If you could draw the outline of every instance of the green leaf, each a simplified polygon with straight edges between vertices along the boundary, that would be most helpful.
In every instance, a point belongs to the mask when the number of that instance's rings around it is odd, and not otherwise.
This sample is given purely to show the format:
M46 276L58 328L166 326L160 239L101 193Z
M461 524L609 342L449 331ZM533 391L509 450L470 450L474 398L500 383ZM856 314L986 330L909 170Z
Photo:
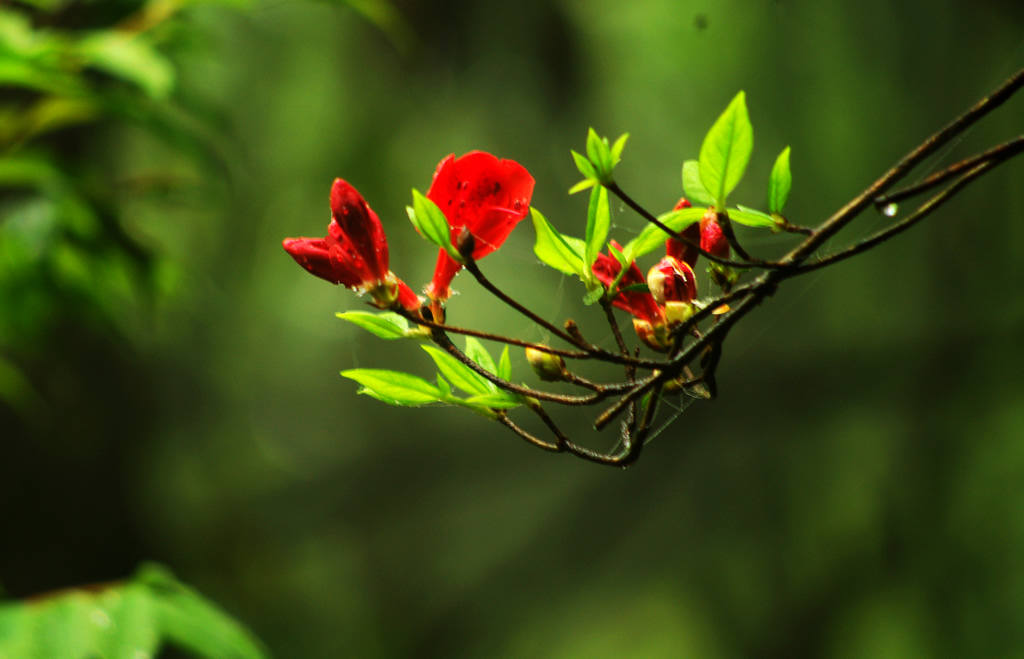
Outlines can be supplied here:
M490 373L495 374L497 370L494 361L484 346L475 337L467 336L466 339L465 354L471 359ZM489 391L497 391L497 385L483 378Z
M132 580L104 585L97 590L74 590L61 591L25 602L13 602L0 605L0 657L53 658L79 659L156 656L165 644L192 651L189 656L212 658L262 659L267 654L248 631L195 591L179 582L166 570L157 566L143 566Z
M571 149L571 154L578 169L583 176L588 179L597 179L597 172L595 169L593 164L584 156Z
M531 206L532 218L537 237L534 247L535 254L543 263L563 273L575 275L585 278L587 272L584 267L583 262L585 249L583 241L578 239L563 235L553 228L540 211Z
M621 160L621 155L630 133L625 133L619 137L611 147L611 151L612 167L616 166Z
M511 380L511 365L509 353L509 345L505 345L498 363L497 372L498 377L505 380Z
M585 244L585 264L588 269L593 265L607 238L610 226L610 212L607 189L600 185L592 190L588 207Z
M743 206L738 206L738 208L728 210L728 215L730 219L736 222L750 227L776 229L778 223L769 215L757 210Z
M610 151L606 140L603 140L591 126L588 130L586 148L587 156L589 160L594 166L599 178L610 172L611 166L611 160Z
M653 224L648 224L639 235L624 246L623 252L635 259L663 246L669 236L659 227ZM692 207L674 211L661 215L658 219L672 230L678 232L690 225L699 221L707 209Z
M154 611L161 633L173 643L198 655L207 658L228 657L240 659L259 659L267 655L250 633L211 602L192 589L174 579L167 570L158 566L145 566L139 572L137 580L148 587L154 602Z
M518 396L512 395L505 392L497 392L499 393L485 394L472 396L465 399L466 403L491 409L512 409L523 404Z
M695 206L713 206L715 202L712 196L705 188L700 176L700 167L697 160L688 160L683 163L682 172L682 186L685 197Z
M391 340L407 337L407 332L409 328L409 323L404 317L394 312L386 312L376 313L360 311L336 312L337 317L347 321L381 338Z
M421 347L431 356L441 374L457 388L469 394L486 394L492 391L492 384L472 369L448 353L432 345L422 345Z
M436 245L447 251L451 257L461 264L462 260L451 241L451 231L447 220L443 212L434 202L423 195L417 190L413 188L413 207L405 207L410 220L420 235Z
M595 186L599 184L597 180L592 178L588 178L580 181L574 185L569 189L568 194L572 195Z
M173 65L141 35L120 31L103 31L93 33L80 41L77 49L79 54L87 65L136 84L150 96L157 99L164 99L170 94L174 85L175 72Z
M451 386L442 376L439 372L436 376L437 385L443 400L447 401L451 400L453 396Z
M439 389L428 381L412 374L382 369L350 369L340 372L342 376L355 381L363 386L358 393L369 395L392 405L417 406L442 401Z
M792 182L790 167L790 149L788 145L778 156L773 166L770 176L768 198L768 205L770 213L781 213L788 198Z
M727 195L732 191L741 179L749 160L753 145L753 130L749 118L745 102L745 94L741 90L718 118L704 139L699 156L699 170L701 180L719 208L725 208Z

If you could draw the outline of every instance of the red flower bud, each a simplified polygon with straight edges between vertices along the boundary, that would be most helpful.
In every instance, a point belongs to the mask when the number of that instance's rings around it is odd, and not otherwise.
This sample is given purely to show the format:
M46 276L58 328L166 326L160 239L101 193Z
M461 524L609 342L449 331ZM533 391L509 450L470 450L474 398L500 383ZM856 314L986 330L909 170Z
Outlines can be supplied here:
M439 163L426 196L438 205L447 218L451 231L451 240L456 241L464 228L472 235L472 259L479 259L500 247L513 229L528 213L535 181L523 166L512 160L500 159L489 153L473 151L456 159L453 153ZM462 266L456 262L442 249L439 253L434 275L426 290L431 299L442 301L450 297L450 282Z
M700 242L701 248L707 252L721 258L728 258L730 255L730 247L727 239L717 221L717 215L715 211L709 208L700 221L700 229L701 233Z
M681 232L682 236L694 244L691 245L684 241L673 238L669 238L666 243L666 254L688 265L692 268L696 266L699 253L695 246L700 243L700 230L697 224L691 224ZM681 198L672 210L679 210L691 207L691 203L685 198Z
M628 269L619 282L620 291L612 301L613 305L628 312L635 317L654 323L661 322L661 312L651 293L644 291L627 291L621 290L633 285L645 283L643 275L636 263L632 261ZM609 254L600 254L591 268L594 274L606 287L612 284L621 270L621 265L615 257ZM611 245L619 251L623 248L616 242L611 240Z
M663 306L668 302L691 302L696 296L696 280L693 271L686 263L678 261L670 256L666 256L657 264L650 269L647 276L648 287L653 297L658 304Z
M342 284L356 292L370 292L377 307L390 308L397 304L410 311L419 311L420 303L414 292L388 269L388 248L385 235L379 219L355 188L342 179L335 179L330 196L332 217L325 238L287 238L282 243L285 250L307 271L334 284Z

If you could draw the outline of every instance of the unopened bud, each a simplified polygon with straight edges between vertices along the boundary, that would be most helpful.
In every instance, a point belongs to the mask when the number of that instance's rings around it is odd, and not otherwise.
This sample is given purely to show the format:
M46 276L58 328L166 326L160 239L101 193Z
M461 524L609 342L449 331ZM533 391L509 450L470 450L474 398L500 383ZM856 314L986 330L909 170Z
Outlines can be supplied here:
M634 330L639 338L649 347L654 350L660 352L666 352L670 345L668 339L667 329L665 325L660 325L654 326L650 322L637 318L633 319Z
M656 302L660 305L664 305L668 302L688 302L696 297L696 280L693 271L686 263L682 263L670 256L666 256L657 264L650 269L647 276L648 287Z
M729 243L717 219L717 213L713 208L709 208L700 221L700 245L703 250L715 256L722 258L728 258L730 255L730 248Z
M527 360L538 377L545 381L560 381L564 379L565 373L565 364L564 360L561 356L542 351L535 348L527 347L525 350Z

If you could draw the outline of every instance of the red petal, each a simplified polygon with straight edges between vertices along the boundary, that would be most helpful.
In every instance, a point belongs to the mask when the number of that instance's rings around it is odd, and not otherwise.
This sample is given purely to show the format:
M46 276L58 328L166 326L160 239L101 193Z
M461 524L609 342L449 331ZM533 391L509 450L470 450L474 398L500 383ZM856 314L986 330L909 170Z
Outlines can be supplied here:
M462 265L456 262L449 256L445 250L440 248L433 277L427 288L427 294L430 299L443 301L451 297L450 284L456 273L461 269Z
M440 162L427 195L445 214L450 226L454 241L462 227L467 227L477 240L473 258L480 258L501 246L517 223L523 219L528 212L535 181L523 166L512 160L502 160L487 152L474 151L457 158L451 154Z
M343 284L349 287L353 287L362 283L358 273L332 257L333 246L329 244L327 238L286 238L282 244L286 252L290 254L297 263L312 274L335 284Z
M359 254L372 281L379 282L386 278L389 267L387 242L380 220L356 189L343 179L338 178L333 182L330 198L333 219L337 224L338 230L331 230L329 236L340 240L339 232L347 236L349 244Z

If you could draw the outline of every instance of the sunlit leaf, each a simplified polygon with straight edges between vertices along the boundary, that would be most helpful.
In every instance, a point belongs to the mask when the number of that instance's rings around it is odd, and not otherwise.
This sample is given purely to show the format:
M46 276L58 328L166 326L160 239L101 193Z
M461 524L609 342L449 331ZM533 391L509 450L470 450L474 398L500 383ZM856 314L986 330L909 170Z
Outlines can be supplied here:
M413 188L413 207L406 207L407 215L419 234L429 241L447 251L456 261L462 261L451 242L451 231L447 219L439 207L434 202L423 195L417 190Z
M406 373L382 369L351 369L341 372L342 376L357 382L363 387L359 392L366 394L393 405L416 406L441 401L440 392L436 386L420 377Z
M736 208L728 210L728 215L730 219L740 224L752 227L773 229L777 227L776 221L769 215L757 210L743 206L739 206Z
M725 208L727 195L734 189L742 177L750 157L753 145L753 130L749 118L745 102L745 94L741 91L736 95L727 108L718 118L707 134L702 144L699 159L699 169L701 181L719 208Z
M716 203L711 195L706 189L700 177L700 167L697 160L688 160L683 163L682 172L682 184L684 195L691 204L698 206L712 206Z
M537 237L534 247L535 254L545 264L564 273L575 275L585 278L586 271L583 264L585 248L582 240L560 234L546 219L539 210L531 207L532 218Z
M384 312L376 313L360 311L337 312L337 317L353 324L381 338L392 340L406 337L409 324L405 318L394 312Z
M165 99L173 89L175 79L174 66L141 35L120 31L111 30L92 33L78 43L77 51L87 65L138 85L150 96L157 99Z
M432 345L422 345L421 347L431 356L440 372L452 385L469 394L486 394L492 391L492 384L468 366L457 359L450 354Z
M593 265L607 238L610 226L610 212L607 189L601 185L592 190L588 207L585 243L585 256L584 263L588 269Z
M792 182L790 167L790 148L788 145L778 156L772 168L769 181L768 206L770 213L781 213L788 199Z
M623 252L634 259L662 247L669 236L655 224L648 224L639 235L624 246ZM690 225L699 221L706 211L704 208L692 207L669 212L659 217L660 221L674 231L678 232Z

